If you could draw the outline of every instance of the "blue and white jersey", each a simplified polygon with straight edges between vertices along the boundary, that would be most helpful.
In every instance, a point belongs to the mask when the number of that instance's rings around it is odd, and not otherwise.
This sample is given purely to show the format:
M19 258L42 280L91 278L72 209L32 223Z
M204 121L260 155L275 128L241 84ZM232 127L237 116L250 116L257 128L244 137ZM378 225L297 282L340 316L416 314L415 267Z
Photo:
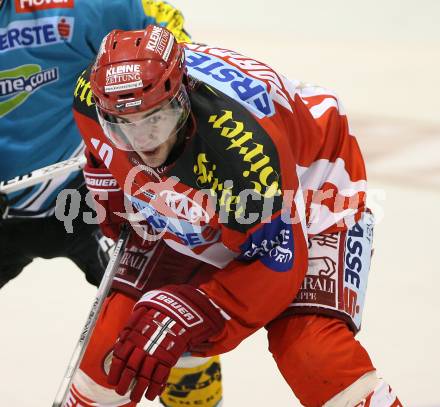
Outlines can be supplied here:
M4 0L0 10L0 180L6 181L39 168L82 154L83 144L71 114L72 97L77 77L87 67L98 51L102 38L113 29L131 30L144 28L147 24L159 24L168 28L182 41L190 40L183 30L183 18L180 12L165 2L149 0ZM9 195L11 206L8 216L48 216L53 213L55 201L60 190L80 174L76 172Z

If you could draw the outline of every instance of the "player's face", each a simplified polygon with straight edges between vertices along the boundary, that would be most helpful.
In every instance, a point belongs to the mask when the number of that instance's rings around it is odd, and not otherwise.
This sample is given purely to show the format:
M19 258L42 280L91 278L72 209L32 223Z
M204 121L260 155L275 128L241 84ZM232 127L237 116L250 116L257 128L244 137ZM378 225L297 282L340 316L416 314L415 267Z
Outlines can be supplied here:
M190 109L188 96L183 86L173 99L164 101L150 110L132 113L115 115L106 113L97 108L98 117L105 134L117 148L127 151L136 151L144 160L147 165L154 167L159 166L165 162L168 155L176 142L178 132L185 123L189 115Z
M147 166L155 168L160 166L164 164L167 158L174 146L177 140L177 134L175 133L166 140L166 141L154 149L149 151L138 151L139 156L141 157L143 161Z
M173 131L175 124L167 115L167 104L165 101L163 104L146 112L128 114L121 117L116 117L117 123L148 123L148 125L138 125L131 130L131 136L132 144L136 146L136 150L146 165L153 167L159 167L165 162L177 139L176 133ZM160 138L157 134L168 134L168 136ZM164 132L163 127L168 127Z

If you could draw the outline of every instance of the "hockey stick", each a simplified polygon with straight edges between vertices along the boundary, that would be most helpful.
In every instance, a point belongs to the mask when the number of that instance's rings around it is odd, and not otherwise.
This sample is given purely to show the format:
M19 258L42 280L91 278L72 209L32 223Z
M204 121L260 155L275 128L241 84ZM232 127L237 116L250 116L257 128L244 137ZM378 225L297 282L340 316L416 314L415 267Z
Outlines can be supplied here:
M100 284L85 325L82 331L78 342L74 350L64 377L60 385L52 407L62 407L66 401L67 396L74 376L77 371L83 357L96 323L103 304L110 290L112 282L117 270L125 247L129 237L130 229L126 224L121 232L113 253L106 268L105 273Z
M83 168L86 162L86 159L84 155L80 155L80 156L56 163L33 171L27 174L18 176L8 181L0 181L0 193L8 194L36 184Z

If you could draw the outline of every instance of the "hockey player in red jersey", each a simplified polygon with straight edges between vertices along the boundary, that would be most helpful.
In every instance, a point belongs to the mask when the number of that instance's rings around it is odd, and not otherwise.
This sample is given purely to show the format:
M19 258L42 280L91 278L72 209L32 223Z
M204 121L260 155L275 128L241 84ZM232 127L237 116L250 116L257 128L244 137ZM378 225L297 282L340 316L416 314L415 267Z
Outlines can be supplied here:
M191 357L207 357L232 350L244 339L262 327L268 329L269 347L282 374L303 406L357 406L392 407L402 406L387 384L379 378L366 351L354 338L360 328L371 255L373 216L365 206L366 178L362 157L337 96L323 89L286 79L266 65L232 51L207 46L178 44L168 30L153 26L141 31L113 31L104 39L96 61L78 80L74 110L75 119L87 145L86 181L98 204L102 229L111 238L128 219L134 229L109 296L102 311L83 360L72 385L67 406L135 406L144 393L150 401L162 392L172 366L190 364ZM186 392L185 383L177 383L168 397ZM215 372L206 370L201 385L213 379Z

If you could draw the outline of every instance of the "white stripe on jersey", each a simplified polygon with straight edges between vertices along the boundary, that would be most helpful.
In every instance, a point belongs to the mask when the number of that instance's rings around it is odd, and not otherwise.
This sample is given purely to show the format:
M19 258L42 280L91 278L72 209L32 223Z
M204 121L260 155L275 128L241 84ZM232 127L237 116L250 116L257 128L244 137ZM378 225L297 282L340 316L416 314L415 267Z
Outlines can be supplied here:
M311 204L311 214L309 220L308 229L308 233L313 235L321 233L331 226L337 223L343 219L346 220L354 215L360 211L356 208L343 210L339 212L335 213L330 210L326 205Z
M297 165L297 174L300 179L303 190L319 190L323 184L323 183L328 182L336 186L338 190L338 193L344 196L352 196L355 192L366 191L367 187L367 180L351 181L349 175L349 174L345 168L345 163L343 159L337 158L334 163L326 159L320 159L313 162L309 167L305 167Z
M313 97L316 96L323 96L327 95L334 98L338 99L337 94L332 91L323 87L306 83L301 83L299 87L296 89L297 93L298 94L303 98Z
M296 93L300 96L306 106L312 102L306 99L321 96L327 96L320 104L310 107L309 110L314 118L317 119L323 115L326 111L332 107L335 107L342 116L346 115L344 106L339 99L337 94L325 88L312 85L306 84L301 86L296 89Z
M332 107L334 107L338 110L339 110L339 106L337 100L332 97L328 97L330 98L325 98L322 102L310 108L309 110L313 117L314 118L316 119L322 116L326 113L326 111Z

